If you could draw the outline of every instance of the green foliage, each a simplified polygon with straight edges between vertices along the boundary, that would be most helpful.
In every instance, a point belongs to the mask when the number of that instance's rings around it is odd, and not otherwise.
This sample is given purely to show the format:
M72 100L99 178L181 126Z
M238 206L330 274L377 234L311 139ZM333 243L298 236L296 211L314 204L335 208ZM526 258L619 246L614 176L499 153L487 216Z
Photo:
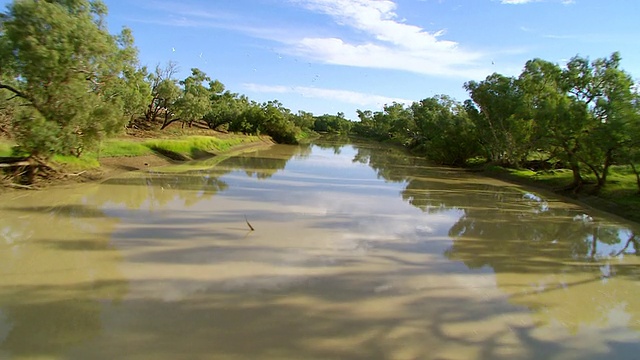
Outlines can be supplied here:
M438 163L464 166L470 160L478 164L480 156L494 164L517 168L532 164L548 169L564 166L570 169L562 175L564 181L568 172L571 181L567 185L579 191L587 179L595 182L594 192L600 191L608 181L611 166L627 164L640 191L640 168L635 166L640 160L640 95L630 75L620 69L620 55L614 52L610 57L593 60L577 56L570 60L565 68L541 59L533 59L527 63L519 77L508 77L495 73L480 82L470 81L464 85L472 98L460 104L445 96L438 96L422 100L407 108L399 104L386 105L382 111L375 112L358 110L359 121L351 129L352 133L369 138L383 141L390 140L404 145ZM326 131L329 127L328 118L321 118L316 121L316 131ZM530 162L531 154L545 154L546 158Z
M477 154L479 145L476 136L476 127L471 121L463 105L444 95L440 95L422 100L413 104L411 108L413 119L413 132L409 144L417 151L425 154L427 158L437 163L460 166L465 165L466 161Z
M0 157L5 157L12 156L14 152L14 148L15 144L5 141L0 141Z
M477 134L488 157L493 163L519 165L527 156L531 148L532 121L524 112L522 108L523 94L521 87L517 79L494 73L481 82L469 81L464 86L478 110L473 113L473 119L477 130Z
M62 141L65 134L59 125L52 121L48 121L37 112L30 109L24 109L17 114L13 120L14 133L13 134L21 151L38 157L42 153L51 157L53 154L63 152L64 141Z
M197 68L192 68L192 75L181 81L180 84L183 87L181 96L174 102L173 111L177 117L190 126L193 122L201 119L211 110L210 93L210 89L203 85L204 82L210 82L211 80L206 74Z
M180 91L177 80L172 78L177 70L177 64L173 62L169 62L165 68L161 68L160 65L156 65L154 72L148 74L146 78L150 88L150 98L145 115L146 120L150 122L155 122L158 117L162 112L166 123L173 114L169 110L178 97Z
M315 123L315 120L313 114L308 112L303 111L299 111L297 114L293 115L292 120L295 125L299 128L304 131L313 131Z
M247 97L226 91L223 93L217 93L213 86L214 92L211 96L211 106L209 112L203 117L209 127L214 130L226 126L235 121L240 117L242 113L248 109L250 103ZM222 90L219 86L217 90Z
M307 115L295 116L278 101L272 101L261 104L250 102L246 97L224 91L224 85L218 81L213 81L204 73L198 69L192 69L192 75L179 82L181 89L170 76L173 72L170 66L163 71L158 69L150 79L158 84L152 85L153 101L149 109L151 118L160 112L164 113L163 129L174 122L179 121L190 126L195 121L204 120L212 130L225 125L229 130L249 134L266 134L272 137L276 142L293 144L297 142L298 134L301 130L296 121L303 125ZM204 85L208 81L208 87Z
M463 105L444 95L440 95L417 102L408 107L396 103L385 106L382 112L358 111L359 121L353 125L353 132L359 135L380 140L389 140L411 148L414 152L422 154L436 163L451 165L464 165L466 160L478 154L478 144L475 126L471 120Z
M272 137L274 141L281 143L296 144L300 128L296 126L293 120L294 115L278 101L271 101L261 104L251 102L241 114L229 124L229 131L241 132L247 134L266 134Z
M114 87L114 93L119 94L122 101L124 115L128 118L130 122L134 121L138 116L144 114L152 97L150 84L146 80L148 75L146 67L138 68L129 67L123 71L123 76Z
M118 95L127 82L121 75L137 62L130 33L126 29L119 37L109 34L105 25L106 7L99 1L78 0L74 1L47 1L23 0L14 2L8 6L7 20L3 23L0 35L0 63L4 64L0 78L0 87L30 107L15 116L13 126L19 146L33 156L49 159L54 153L80 155L84 149L92 146L99 138L116 133L121 130L125 121L123 99Z
M569 165L573 173L573 185L578 188L583 184L582 167L590 169L596 179L598 191L606 183L610 167L616 163L627 163L632 160L635 149L638 145L635 139L639 125L639 115L637 97L631 77L619 68L620 56L616 52L609 58L598 59L592 62L585 58L573 57L563 70L558 65L537 59L528 62L520 78L525 94L525 104L535 122L535 132L540 140L537 145Z
M339 113L336 115L331 115L327 114L319 116L314 117L313 120L312 129L317 132L327 133L334 134L346 134L350 132L354 123L344 118L344 114Z
M286 108L278 101L271 101L262 105L262 110L264 114L264 120L259 129L260 131L265 133L272 137L277 143L296 144L297 142L297 136L300 130L295 124L293 120L294 116L291 114L290 110Z
M129 141L125 140L111 139L112 140L107 140L102 143L98 155L101 157L129 157L149 155L153 153L149 147L140 142Z
M353 125L353 132L358 135L382 141L391 139L393 135L390 131L391 129L391 119L386 116L385 112L372 112L368 110L364 111L357 110L358 116L360 121Z

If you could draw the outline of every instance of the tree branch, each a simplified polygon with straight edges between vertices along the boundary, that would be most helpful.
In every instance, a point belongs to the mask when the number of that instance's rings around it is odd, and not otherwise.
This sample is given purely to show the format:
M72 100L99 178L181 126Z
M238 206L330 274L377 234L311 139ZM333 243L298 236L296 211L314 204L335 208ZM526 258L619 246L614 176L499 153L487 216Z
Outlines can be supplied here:
M24 93L17 89L9 85L7 85L0 83L0 89L5 89L13 93L15 96L10 99L8 100L10 100L16 97L20 97L31 102L33 102L31 98Z

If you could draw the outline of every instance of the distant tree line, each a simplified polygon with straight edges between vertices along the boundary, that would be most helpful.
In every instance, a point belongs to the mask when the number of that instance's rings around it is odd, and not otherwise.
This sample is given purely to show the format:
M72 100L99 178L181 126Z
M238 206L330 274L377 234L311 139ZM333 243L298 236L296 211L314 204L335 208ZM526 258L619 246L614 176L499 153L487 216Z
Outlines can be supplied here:
M179 68L173 63L150 70L140 65L131 31L125 27L119 34L109 34L106 23L107 8L100 0L19 0L9 4L5 13L0 14L0 135L9 136L17 142L17 152L46 162L53 154L81 155L85 150L97 145L101 139L122 132L127 125L132 126L142 121L162 129L174 123L189 127L195 122L203 122L213 129L222 129L250 134L267 134L277 142L294 143L314 126L313 115L302 112L294 114L277 101L258 103L244 96L229 92L220 81L212 79L200 69L191 69L191 74L182 80L175 78Z
M596 192L606 184L611 165L629 165L635 173L640 188L640 178L636 165L640 160L640 99L637 87L631 76L620 68L620 55L614 52L610 57L591 60L576 55L563 67L541 59L528 61L519 77L509 77L495 73L480 82L470 81L463 85L471 97L462 104L445 95L434 96L407 106L395 103L384 107L381 112L358 111L360 122L353 124L352 133L371 138L398 142L438 163L452 165L464 165L472 158L481 158L502 166L543 168L560 167L571 169L573 177L572 189L583 187L585 170L596 178Z

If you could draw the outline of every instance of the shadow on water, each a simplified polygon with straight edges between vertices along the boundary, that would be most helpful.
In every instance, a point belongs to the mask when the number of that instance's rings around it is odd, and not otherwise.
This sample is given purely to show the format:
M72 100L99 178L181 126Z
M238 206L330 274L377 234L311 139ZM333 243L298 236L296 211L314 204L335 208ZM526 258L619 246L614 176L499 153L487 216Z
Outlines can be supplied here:
M0 232L0 357L82 359L150 358L157 359L542 359L551 358L634 359L639 351L640 305L634 286L640 274L631 246L616 258L634 230L584 215L583 210L455 170L436 168L412 156L363 144L348 148L336 142L323 148L353 162L370 167L376 174L357 191L338 184L336 178L363 179L362 173L340 168L322 178L313 177L327 161L313 158L310 148L277 147L274 153L246 154L219 162L213 170L200 163L197 168L153 173L111 180L76 199L64 192L51 207L29 202L3 209ZM308 169L291 158L317 160ZM257 229L248 232L245 215ZM294 188L292 181L305 182Z
M314 279L314 292L299 286L289 290L285 299L275 291L257 297L242 291L209 294L207 288L220 288L221 284L205 282L199 295L184 301L166 301L138 298L128 299L117 304L105 304L91 299L96 293L121 287L119 283L91 283L68 286L19 288L12 291L27 299L41 299L37 302L11 306L4 309L4 322L12 324L11 330L6 334L0 349L15 356L53 356L82 358L85 354L82 344L91 344L91 358L147 357L154 358L178 358L188 353L190 358L221 357L263 358L292 357L302 353L305 358L342 358L365 359L387 358L397 350L387 340L391 333L406 326L410 338L428 334L434 343L445 341L456 341L462 344L473 342L467 339L452 339L435 324L446 323L435 318L433 323L394 315L387 318L382 313L370 318L365 312L355 316L350 312L348 302L370 300L371 295L354 293L352 281L360 284L360 279L352 274L338 274L339 280L329 277ZM401 307L436 314L447 314L446 322L478 320L485 305L454 298L438 299L427 306L423 299L409 299ZM184 282L184 279L144 279L131 285L138 288L147 288L157 282ZM101 337L103 331L108 330L112 323L119 323L118 332L109 334L108 341ZM322 293L323 283L330 283L331 292ZM59 299L63 294L73 294L74 299ZM241 284L245 278L232 279ZM494 355L492 349L486 349L489 355ZM417 357L429 354L416 353ZM261 279L245 279L254 282Z
M67 205L42 206L22 207L4 207L2 210L28 213L30 212L47 214L53 216L65 216L75 218L97 218L106 216L103 211L91 206L76 204L71 204Z
M191 358L268 358L342 359L435 358L532 359L549 358L565 349L561 342L540 339L536 332L537 324L522 324L514 320L507 329L489 325L501 317L517 317L520 312L517 308L506 309L499 303L446 294L455 292L455 288L433 288L428 291L412 293L361 291L367 288L374 289L385 273L340 272L336 274L319 276L281 288L270 288L247 291L242 284L259 284L264 279L235 277L218 283L210 281L200 283L179 278L151 278L130 282L91 282L55 287L38 286L11 288L14 295L31 301L4 307L2 322L12 326L3 339L0 351L16 357L35 356L106 359L139 357L160 359ZM184 300L169 301L141 296L122 297L128 288L154 288L158 283L169 284L191 282L197 293ZM631 359L638 344L625 342L611 343L604 341L602 353L585 353L578 349L574 350L575 359L585 355L592 359Z

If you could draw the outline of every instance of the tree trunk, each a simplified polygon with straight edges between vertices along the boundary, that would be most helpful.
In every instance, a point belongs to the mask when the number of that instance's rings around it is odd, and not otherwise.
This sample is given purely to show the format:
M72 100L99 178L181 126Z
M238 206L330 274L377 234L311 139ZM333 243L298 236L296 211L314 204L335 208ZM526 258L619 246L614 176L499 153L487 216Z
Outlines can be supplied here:
M640 174L633 163L632 161L630 164L630 165L636 177L636 180L638 188L638 192L640 193Z
M586 164L592 172L596 178L596 186L594 190L594 194L598 193L602 187L604 183L602 177L602 175L595 166L587 163Z
M165 117L165 121L164 119L163 124L160 129L161 130L162 130L169 126L171 124L177 121L179 121L182 119L178 118L170 120L168 120L168 117Z
M573 159L571 160L570 161L570 167L573 173L573 183L569 186L576 192L581 188L583 184L583 180L580 173L580 168L577 162Z
M602 172L601 176L598 182L597 188L596 190L598 191L603 187L605 186L607 180L609 168L613 163L613 150L609 149L606 154Z
M584 182L581 176L580 171L580 167L575 155L577 149L576 147L570 148L568 144L564 143L563 146L564 150L566 153L569 164L573 174L573 183L569 187L570 190L571 188L575 194L582 188Z

